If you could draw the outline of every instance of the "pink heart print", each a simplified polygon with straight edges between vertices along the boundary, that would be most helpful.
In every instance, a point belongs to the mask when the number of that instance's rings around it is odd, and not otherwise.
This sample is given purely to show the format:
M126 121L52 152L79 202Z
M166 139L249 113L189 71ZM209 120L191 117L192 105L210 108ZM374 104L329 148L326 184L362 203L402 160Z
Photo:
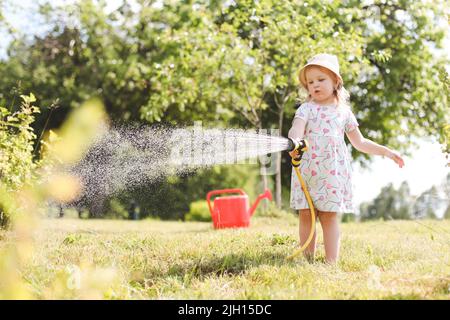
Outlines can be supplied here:
M317 175L317 173L314 169L313 171L312 169L311 174L313 176Z
M328 133L329 131L329 129L325 128L323 130L324 134Z

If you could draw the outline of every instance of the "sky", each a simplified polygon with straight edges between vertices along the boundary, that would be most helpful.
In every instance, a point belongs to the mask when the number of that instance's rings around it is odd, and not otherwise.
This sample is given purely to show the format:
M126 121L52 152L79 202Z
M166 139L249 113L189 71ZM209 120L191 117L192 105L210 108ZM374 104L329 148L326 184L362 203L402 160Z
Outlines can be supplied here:
M382 187L392 182L397 189L403 181L407 181L413 195L418 195L432 186L441 184L450 171L445 156L441 151L441 147L437 142L430 138L421 138L417 140L420 146L417 150L414 150L412 157L404 157L405 165L401 170L392 160L378 156L373 156L373 161L369 169L363 169L355 162L353 166L354 171L353 182L355 187L354 194L354 199L357 206L365 201L369 201L378 195ZM36 8L36 2L31 0L24 0L20 2L22 9L17 12L2 12L12 25L25 33L30 32L45 32L46 28L39 21L33 20L35 16L32 15L33 8ZM1 35L0 50L0 58L5 57L5 50L7 45L11 39L5 35ZM442 52L450 56L450 32L448 33ZM118 0L111 0L107 2L109 10L113 10L122 2ZM52 3L58 3L69 2L63 0L53 0ZM450 70L450 66L446 66L447 70ZM446 195L448 201L450 195Z

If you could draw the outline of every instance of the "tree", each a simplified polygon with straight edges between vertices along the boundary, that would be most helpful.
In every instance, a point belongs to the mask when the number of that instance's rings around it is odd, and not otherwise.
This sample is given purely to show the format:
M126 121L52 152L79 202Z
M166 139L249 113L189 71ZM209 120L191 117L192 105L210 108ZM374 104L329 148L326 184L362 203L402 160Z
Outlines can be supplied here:
M448 205L446 210L444 214L444 219L450 219L450 205Z
M446 57L436 58L432 52L432 47L442 49L445 35L447 31L446 24L439 24L442 19L447 20L442 10L447 5L446 1L429 2L406 0L397 0L389 1L379 0L368 3L357 1L348 1L346 6L352 8L356 6L360 8L359 15L348 17L348 23L358 30L362 29L367 42L361 58L369 61L370 68L361 70L357 77L350 80L353 105L362 129L367 136L380 142L406 151L406 146L411 143L409 136L412 132L418 136L436 136L448 152L450 144L445 139L442 128L450 123L448 79L448 75L444 68L448 61Z
M450 219L450 173L448 173L446 177L444 179L442 183L442 188L444 199L448 204L447 203L447 207L444 213L444 219Z
M375 212L374 216L378 218L383 218L383 220L387 220L393 217L391 216L395 211L395 189L391 183L387 186L382 188L379 195L374 199L372 206L369 207L369 211L373 214Z
M396 196L396 212L394 216L395 219L411 219L411 215L413 198L412 197L410 193L410 189L408 184L405 180L400 186Z
M421 219L425 218L432 219L436 219L436 212L439 208L439 204L436 199L438 192L436 186L433 186L429 189L424 191L416 200L413 207L413 217L416 219Z
M361 220L381 219L385 220L396 219L411 219L412 199L408 183L405 180L397 191L391 183L382 188L378 196L371 202L361 204L360 208L361 216Z
M347 66L345 56L349 54L360 55L363 40L357 32L344 33L334 32L337 28L337 21L329 17L328 13L336 8L336 3L325 4L321 1L310 1L303 6L290 2L262 1L256 4L251 1L242 1L235 6L230 7L223 14L222 28L228 28L241 38L244 46L248 52L240 59L230 59L231 70L235 71L233 78L237 77L236 92L245 92L244 102L232 105L242 110L243 115L253 125L260 129L264 126L277 128L283 135L285 115L292 117L294 110L288 110L287 105L294 104L298 96L298 84L297 75L298 67L312 54L325 48L332 48L330 52L340 56L345 70ZM281 157L276 157L276 206L281 207L281 194L282 184ZM267 117L264 125L263 110L273 113L277 118ZM246 59L254 59L254 63L248 69L245 65ZM236 70L245 71L237 74ZM314 22L321 21L320 25Z

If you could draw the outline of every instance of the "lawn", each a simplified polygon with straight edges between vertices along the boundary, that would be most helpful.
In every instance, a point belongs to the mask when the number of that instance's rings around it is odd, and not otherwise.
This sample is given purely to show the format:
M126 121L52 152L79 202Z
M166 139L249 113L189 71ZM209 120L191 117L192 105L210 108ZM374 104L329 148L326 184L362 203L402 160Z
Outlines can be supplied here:
M105 298L110 299L450 299L450 221L423 220L417 221L379 221L360 223L354 222L341 224L342 237L340 262L334 266L325 264L323 244L320 223L318 227L318 248L315 263L308 263L302 256L292 262L285 259L293 250L297 243L298 222L294 216L287 215L280 218L254 217L249 228L239 229L213 230L211 223L189 222L170 222L153 220L133 221L109 220L50 219L40 221L32 235L27 258L21 262L20 277L34 298L43 299ZM0 249L16 242L18 232L0 231ZM0 281L5 276L0 267Z

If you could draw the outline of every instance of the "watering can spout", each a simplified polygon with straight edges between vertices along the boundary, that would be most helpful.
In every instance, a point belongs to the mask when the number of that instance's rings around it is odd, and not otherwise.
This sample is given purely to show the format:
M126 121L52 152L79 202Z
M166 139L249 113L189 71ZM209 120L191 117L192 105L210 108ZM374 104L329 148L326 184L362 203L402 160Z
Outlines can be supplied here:
M260 201L261 200L265 198L266 198L271 201L272 199L272 194L270 190L268 189L266 189L264 193L258 196L258 197L255 202L249 210L249 214L251 217L254 213L254 212Z

